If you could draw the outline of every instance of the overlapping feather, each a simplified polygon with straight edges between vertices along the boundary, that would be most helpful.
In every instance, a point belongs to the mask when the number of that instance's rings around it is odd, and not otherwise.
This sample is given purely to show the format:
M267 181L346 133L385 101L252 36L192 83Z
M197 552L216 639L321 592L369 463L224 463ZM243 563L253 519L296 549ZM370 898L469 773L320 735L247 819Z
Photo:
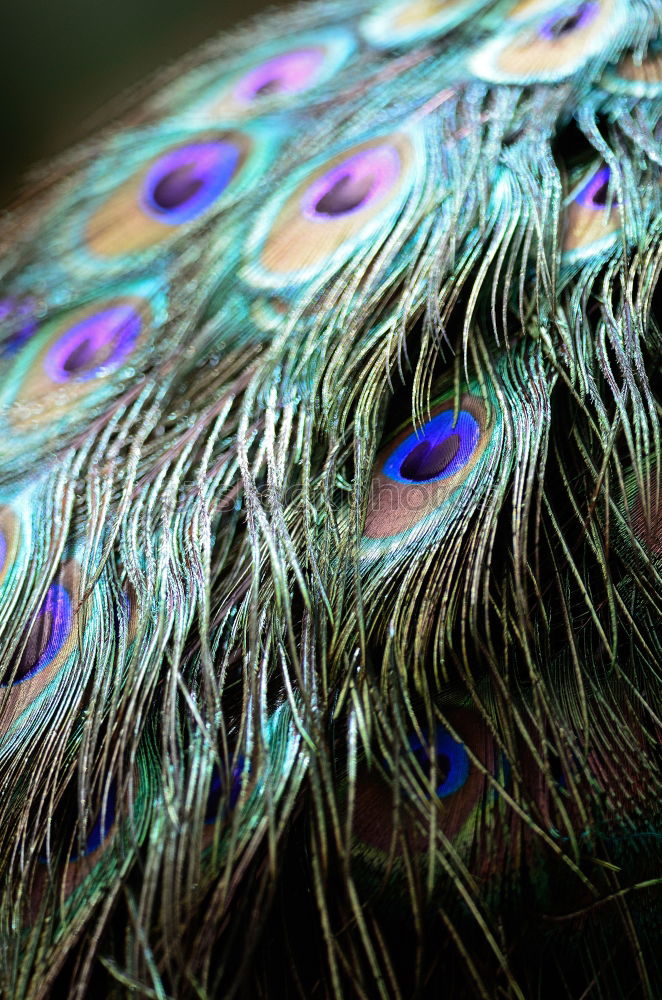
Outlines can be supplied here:
M0 869L0 981L13 998L128 990L154 997L315 995L448 996L621 995L626 982L652 998L662 978L656 955L660 803L659 426L660 121L656 75L660 11L654 3L420 3L307 5L210 48L161 89L141 96L120 126L72 154L7 221L3 242L0 516Z

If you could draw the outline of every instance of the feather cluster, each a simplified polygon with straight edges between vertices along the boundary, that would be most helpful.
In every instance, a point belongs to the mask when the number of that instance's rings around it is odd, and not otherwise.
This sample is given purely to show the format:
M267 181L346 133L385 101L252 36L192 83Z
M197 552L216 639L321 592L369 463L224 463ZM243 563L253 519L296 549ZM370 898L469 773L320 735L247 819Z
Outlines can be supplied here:
M656 0L386 0L339 0L272 15L212 44L146 87L108 131L40 171L28 196L6 216L0 236L0 992L16 1000L53 996L236 997L657 997L662 989L662 759L662 477L660 411L662 220L662 9Z

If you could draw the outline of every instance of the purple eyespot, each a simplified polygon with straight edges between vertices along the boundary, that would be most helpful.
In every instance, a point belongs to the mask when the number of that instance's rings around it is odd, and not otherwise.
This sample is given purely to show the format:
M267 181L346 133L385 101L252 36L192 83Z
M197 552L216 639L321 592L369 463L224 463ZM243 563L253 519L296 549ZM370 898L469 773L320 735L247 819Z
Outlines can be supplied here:
M240 160L240 151L232 142L221 139L192 144L178 148L160 157L150 169L144 183L142 199L144 209L153 217L166 224L177 225L192 220L204 212L225 189L231 181Z
M106 370L116 368L132 350L139 335L143 322L139 313L130 304L120 304L102 310L90 316L71 327L52 345L44 360L44 367L49 377L55 382L86 381L97 377Z
M434 742L431 748L426 732L423 741L415 735L410 738L410 749L418 761L426 777L430 777L431 765L430 752L434 753L437 759L436 773L442 778L436 789L436 795L441 798L446 798L464 786L469 775L470 763L465 745L455 739L445 727L437 725Z
M305 90L315 83L320 69L324 65L325 51L321 48L305 48L284 53L267 60L254 68L239 80L234 90L234 96L237 101L247 104L264 97L282 94L294 94Z
M37 324L33 317L33 307L31 302L27 300L17 300L10 298L0 299L0 324L8 326L8 336L4 338L0 347L0 354L6 355L15 353L22 344L30 337L37 327Z
M599 13L600 5L596 0L585 0L587 1L573 5L566 5L557 9L544 21L539 30L539 34L544 38L550 41L559 41L576 31L583 29L592 22Z
M604 166L596 172L584 186L576 196L576 201L585 207L597 210L604 210L606 205L609 188L610 176L610 167Z
M11 680L14 685L26 680L37 674L51 663L65 644L72 630L73 618L71 599L64 586L54 583L50 586L36 619L29 632L25 646L16 669L10 666L0 682L0 686L6 686Z
M379 146L373 149L354 154L316 180L307 190L302 201L302 212L307 218L317 221L344 216L363 210L383 196L394 185L400 174L400 159L396 150L390 146Z
M476 419L467 411L461 410L454 424L452 410L445 410L431 419L421 430L409 435L384 463L383 474L400 483L414 483L431 482L447 478L461 470L472 457L480 437L480 428Z

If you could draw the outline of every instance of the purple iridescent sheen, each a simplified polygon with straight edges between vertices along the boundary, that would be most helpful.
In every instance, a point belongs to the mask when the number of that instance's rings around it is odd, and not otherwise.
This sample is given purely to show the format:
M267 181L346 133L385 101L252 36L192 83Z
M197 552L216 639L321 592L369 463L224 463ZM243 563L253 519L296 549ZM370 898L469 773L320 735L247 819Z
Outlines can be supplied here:
M582 29L592 22L598 14L600 9L599 3L594 0L586 0L586 2L572 5L565 5L556 9L542 24L539 30L540 36L550 41L558 41L566 35Z
M44 367L49 377L55 382L84 381L98 377L103 372L116 367L132 351L142 326L142 318L134 308L127 304L119 304L99 311L76 324L59 337L49 350L44 361Z
M598 170L582 188L576 196L576 201L583 206L589 208L603 211L606 204L607 194L610 178L610 169L607 165Z
M6 537L4 532L0 527L0 575L4 569L7 557L7 542Z
M165 154L156 161L150 169L144 182L142 199L144 211L165 224L176 225L192 220L204 212L228 186L238 166L240 155L238 147L228 140L219 139L185 145Z
M239 80L234 89L234 96L237 101L247 104L273 94L292 94L301 92L313 85L325 60L325 51L321 48L305 48L284 53L267 60L254 68Z
M0 354L12 354L30 337L37 327L37 323L33 316L33 304L28 300L21 300L10 298L0 299L0 325L8 328L8 336L3 341L0 347Z
M26 681L48 666L61 650L68 638L72 628L73 616L71 599L65 587L54 582L49 589L35 621L30 630L18 665L15 669L10 666L3 677L0 686L6 686L11 679L14 685Z
M442 779L436 789L437 797L444 798L450 796L463 787L467 780L470 770L470 762L465 745L457 741L446 728L437 724L434 743L431 749L427 732L423 731L423 740L417 735L412 735L409 740L411 750L419 763L427 779L431 770L430 750L432 749L441 764Z
M303 214L311 220L322 221L352 214L363 210L384 196L399 179L401 166L399 155L393 146L383 145L354 154L317 179L305 192L301 205Z

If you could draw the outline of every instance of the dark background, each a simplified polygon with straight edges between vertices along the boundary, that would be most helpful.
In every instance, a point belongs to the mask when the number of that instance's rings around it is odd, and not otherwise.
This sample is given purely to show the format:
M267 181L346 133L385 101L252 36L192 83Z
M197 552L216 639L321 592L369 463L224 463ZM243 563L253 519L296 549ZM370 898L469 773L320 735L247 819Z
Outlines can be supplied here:
M0 0L0 99L0 205L5 205L18 193L24 173L33 164L46 160L111 120L110 101L160 67L171 62L211 36L237 24L267 6L265 0L131 0Z

